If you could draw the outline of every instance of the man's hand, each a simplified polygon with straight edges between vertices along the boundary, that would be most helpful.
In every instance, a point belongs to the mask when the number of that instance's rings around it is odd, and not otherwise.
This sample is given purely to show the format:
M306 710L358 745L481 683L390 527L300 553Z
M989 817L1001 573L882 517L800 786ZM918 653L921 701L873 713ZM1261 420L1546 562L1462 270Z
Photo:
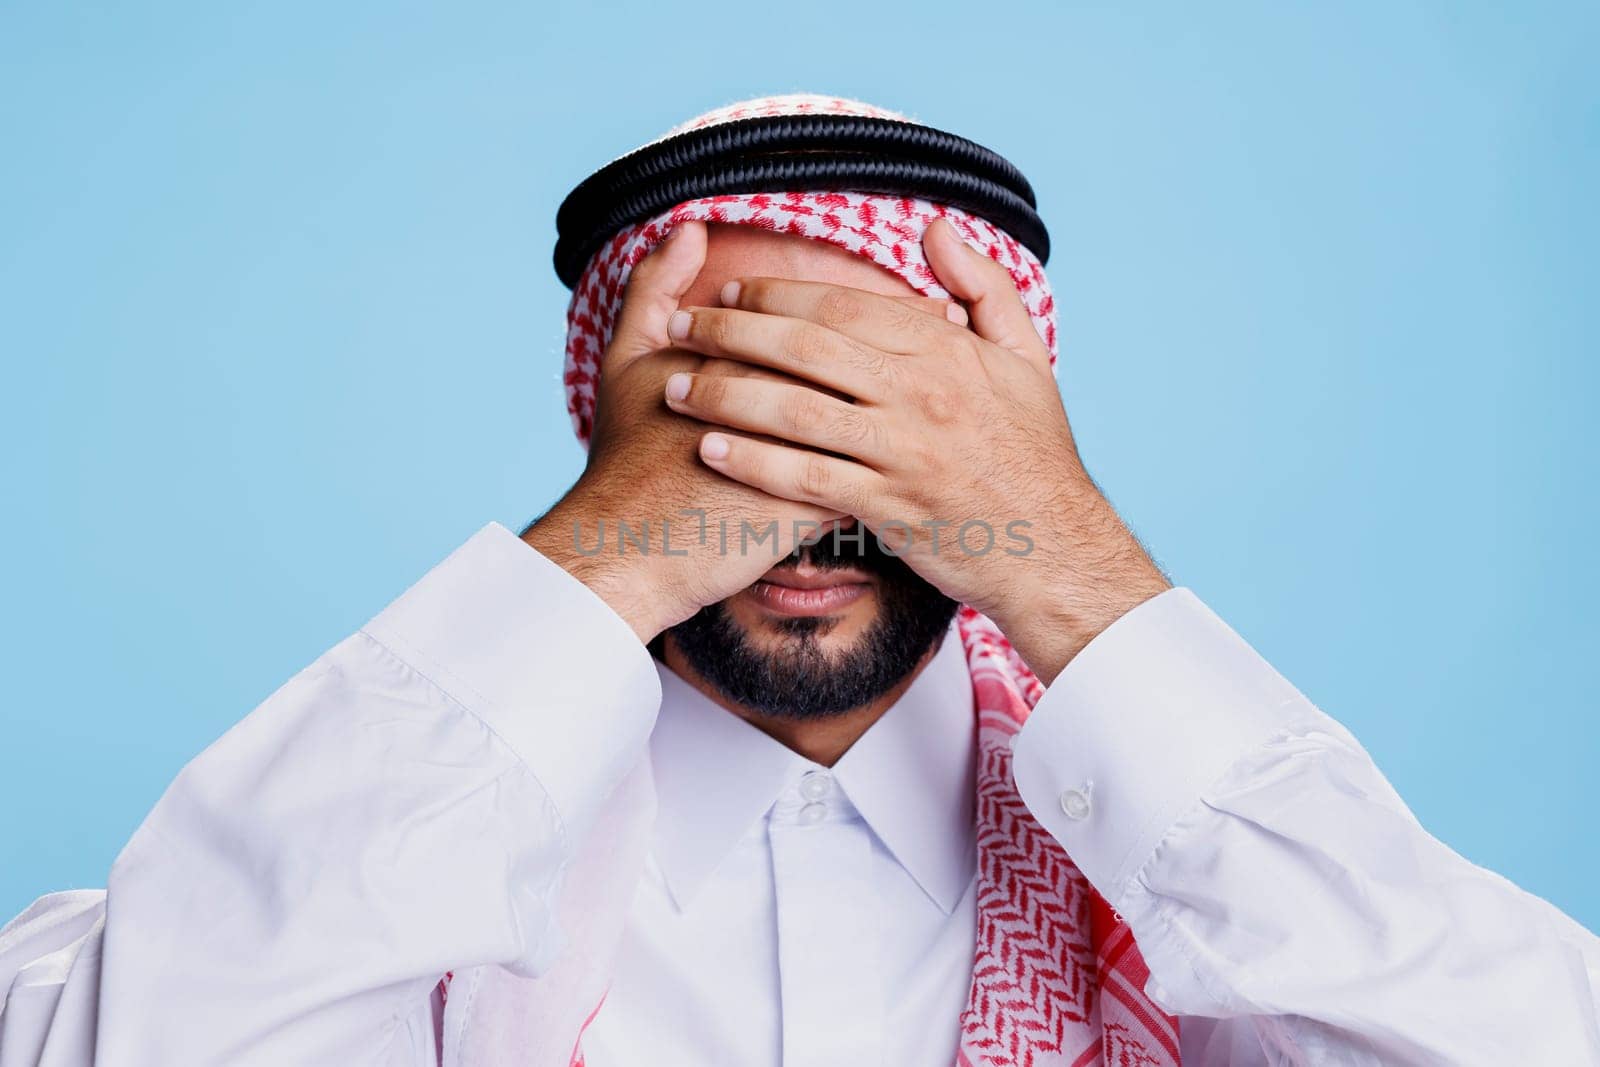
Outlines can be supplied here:
M692 371L711 381L730 376L778 378L770 372L672 347L666 325L704 263L707 235L703 222L682 224L632 272L612 340L601 361L594 426L586 470L565 497L523 534L524 540L586 584L648 642L661 631L754 582L797 544L797 534L840 516L828 508L773 497L708 470L695 459L696 444L705 427L667 409L661 400L665 381L674 371ZM765 532L776 522L775 537L757 542L747 530Z
M832 285L757 278L731 283L723 291L723 308L688 308L671 315L667 330L680 347L781 372L804 382L705 375L680 368L664 384L672 409L743 433L709 432L700 440L700 456L709 467L767 494L858 517L940 590L991 615L1046 682L1111 621L1170 586L1086 473L1077 452L1045 348L1004 269L965 244L947 223L930 226L923 245L939 281L970 308L971 330L952 320L918 313L901 300Z

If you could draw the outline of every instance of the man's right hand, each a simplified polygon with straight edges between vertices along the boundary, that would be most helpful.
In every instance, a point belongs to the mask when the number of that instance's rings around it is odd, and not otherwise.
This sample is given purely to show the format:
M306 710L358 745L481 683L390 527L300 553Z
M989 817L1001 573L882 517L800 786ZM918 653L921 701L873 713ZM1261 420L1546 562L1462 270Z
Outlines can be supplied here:
M561 501L522 535L525 541L595 591L646 643L667 628L752 584L797 545L805 530L841 517L836 513L770 496L711 471L698 459L698 442L707 425L671 412L662 400L666 379L676 371L738 375L769 374L736 362L709 358L671 347L666 324L704 264L707 236L704 223L686 221L632 271L610 345L602 357L594 427L586 470ZM648 543L648 552L621 538L621 523ZM775 522L776 536L756 541Z

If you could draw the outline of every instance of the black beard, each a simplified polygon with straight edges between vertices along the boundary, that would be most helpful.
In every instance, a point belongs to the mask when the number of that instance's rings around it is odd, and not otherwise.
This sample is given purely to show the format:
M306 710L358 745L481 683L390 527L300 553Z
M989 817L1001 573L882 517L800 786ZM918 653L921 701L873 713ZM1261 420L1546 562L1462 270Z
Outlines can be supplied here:
M667 632L691 670L726 699L761 716L791 720L813 720L836 716L872 703L904 680L945 633L959 605L916 574L901 559L883 551L869 532L859 547L848 537L842 552L839 538L830 537L796 550L784 563L795 566L805 557L822 570L856 567L876 576L880 611L870 629L848 649L830 654L822 648L821 639L835 624L827 618L788 618L776 623L783 635L779 646L771 651L756 647L722 603L710 605Z

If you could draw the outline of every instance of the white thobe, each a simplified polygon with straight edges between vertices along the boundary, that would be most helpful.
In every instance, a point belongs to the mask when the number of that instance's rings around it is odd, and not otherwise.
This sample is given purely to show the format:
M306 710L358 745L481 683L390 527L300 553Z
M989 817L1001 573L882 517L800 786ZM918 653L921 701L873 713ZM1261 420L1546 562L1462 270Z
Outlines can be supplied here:
M953 631L904 694L831 769L810 761L728 712L662 666L662 707L649 745L658 798L655 846L638 887L605 1004L583 1042L587 1067L697 1067L708 1063L771 1067L834 1067L842 1063L910 1065L953 1064L970 986L976 935L975 710L973 687L959 638Z
M564 877L599 852L591 834L649 752L662 694L656 666L628 628L585 588L501 527L491 524L368 624L294 678L184 769L113 865L107 891L47 896L0 932L0 1065L455 1064L462 1055L433 990L443 971L493 967L531 976L562 965L568 912L554 906ZM1152 974L1146 991L1179 1019L1185 1063L1600 1064L1600 941L1548 904L1464 860L1424 831L1349 733L1309 703L1185 589L1145 602L1094 640L1052 684L1015 743L1015 776L1025 803L1132 928ZM627 981L653 982L644 959L672 933L649 918L683 902L652 896L652 870L675 892L661 822L644 876L631 889L617 968L617 1020L593 1024L628 1049ZM744 961L797 947L796 990L780 962L774 1013L826 1002L827 958L780 925L761 938L676 942L688 977L720 953ZM833 775L826 795L891 853L897 833L866 800ZM769 821L783 802L781 788L767 814L776 894L785 885ZM763 1063L791 1054L769 1025ZM739 1040L733 1015L705 1040ZM850 879L884 874L857 854ZM698 879L737 877L737 860ZM838 899L826 912L860 924ZM878 1028L903 1025L886 1004ZM916 882L916 860L894 860ZM875 1062L895 1063L891 1040Z

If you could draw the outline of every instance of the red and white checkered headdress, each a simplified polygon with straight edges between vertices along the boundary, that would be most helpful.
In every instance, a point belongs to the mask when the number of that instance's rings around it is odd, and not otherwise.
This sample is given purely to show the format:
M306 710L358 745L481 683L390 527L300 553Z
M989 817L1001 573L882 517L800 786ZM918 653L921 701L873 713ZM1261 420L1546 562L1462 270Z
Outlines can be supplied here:
M1042 264L1023 244L990 222L961 209L923 199L857 193L846 190L799 190L790 192L719 195L690 200L614 234L591 258L574 288L569 306L564 377L568 410L579 438L586 446L592 427L600 358L609 342L630 272L679 223L688 220L746 225L823 241L872 260L926 296L948 297L927 263L920 244L924 229L936 218L946 218L974 246L1007 268L1054 360L1056 352L1055 305ZM791 115L828 114L910 121L894 112L852 100L799 93L750 101L713 110L677 127L666 136L742 119Z

